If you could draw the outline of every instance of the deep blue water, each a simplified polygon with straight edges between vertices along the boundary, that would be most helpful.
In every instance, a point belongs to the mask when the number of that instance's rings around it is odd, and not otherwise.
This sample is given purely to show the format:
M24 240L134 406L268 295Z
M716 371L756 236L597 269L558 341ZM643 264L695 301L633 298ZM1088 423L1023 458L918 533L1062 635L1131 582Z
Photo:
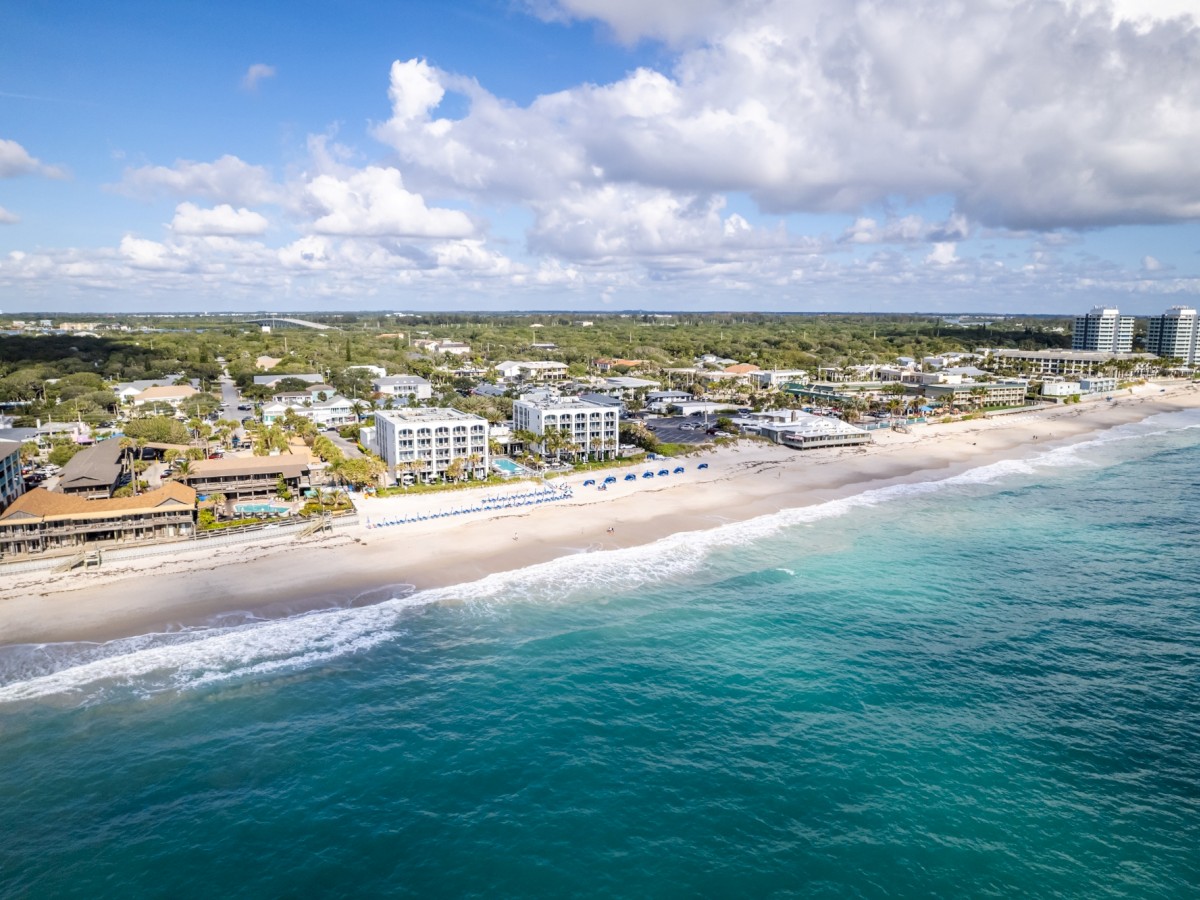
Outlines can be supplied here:
M999 465L935 485L909 486L620 553L588 554L453 590L288 620L84 648L27 649L0 653L0 895L101 897L432 896L1194 897L1200 894L1200 436L1195 415L1160 417L1034 461Z

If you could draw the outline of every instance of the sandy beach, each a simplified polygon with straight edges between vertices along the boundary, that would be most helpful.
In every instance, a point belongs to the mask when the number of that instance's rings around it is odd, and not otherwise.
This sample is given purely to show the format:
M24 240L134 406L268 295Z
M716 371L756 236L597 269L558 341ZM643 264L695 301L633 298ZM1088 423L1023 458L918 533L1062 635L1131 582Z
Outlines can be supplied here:
M663 468L662 462L612 471L620 480L603 491L582 485L587 478L602 482L607 472L572 475L554 482L572 486L571 498L498 511L469 513L377 528L375 522L418 512L468 508L485 496L532 490L529 485L367 501L360 506L360 523L329 536L298 541L292 537L196 550L187 545L176 554L108 565L101 571L55 574L44 572L8 575L0 586L0 644L101 640L170 629L236 610L280 616L307 609L382 599L410 586L420 589L466 583L495 572L514 570L569 554L646 544L678 532L703 530L791 508L807 506L898 483L937 479L1006 459L1021 458L1159 413L1200 406L1200 387L1178 384L1145 385L1114 399L962 422L916 426L908 433L877 431L872 446L799 452L755 440L670 461L667 467L685 466L684 474L625 483L624 473Z

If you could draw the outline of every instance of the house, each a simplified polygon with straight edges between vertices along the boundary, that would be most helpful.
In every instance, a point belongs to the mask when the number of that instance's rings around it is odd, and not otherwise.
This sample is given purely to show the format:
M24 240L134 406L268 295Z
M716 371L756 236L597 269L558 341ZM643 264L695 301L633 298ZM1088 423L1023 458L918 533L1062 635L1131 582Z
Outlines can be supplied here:
M489 424L485 418L450 408L412 408L399 410L381 411L375 413L372 439L380 457L384 460L389 478L396 482L415 477L427 482L453 475L460 470L471 478L485 478L490 467Z
M690 392L675 390L665 390L661 391L652 391L647 395L646 403L649 408L659 412L667 412L671 405L694 400L694 396Z
M138 544L189 536L193 532L196 509L196 492L178 482L168 482L160 488L130 497L90 500L37 488L20 496L0 516L0 556L85 548L99 544Z
M165 404L176 410L187 400L197 396L200 392L189 385L172 385L168 386L158 386L147 388L133 397L133 406L138 407Z
M56 491L86 499L111 497L124 479L126 472L124 453L119 440L109 439L78 451L63 467Z
M274 388L282 379L295 379L306 382L310 384L323 384L325 380L323 375L312 373L287 373L285 374L276 374L253 377L253 384Z
M609 405L602 405L581 399L544 396L534 399L531 394L513 402L513 431L524 430L542 437L552 428L564 437L572 453L597 453L602 458L612 458L619 449L619 430L620 408ZM545 456L549 451L549 441L543 440L538 443L538 451Z
M147 389L158 387L171 387L183 379L183 375L174 375L159 379L145 379L122 383L115 386L113 391L121 402L126 403L130 402ZM199 384L197 379L186 382L194 388L198 388Z
M641 378L614 376L605 378L602 384L596 387L596 392L624 398L628 398L639 391L648 392L662 387L660 382Z
M325 399L312 399L308 393L295 392L277 395L272 402L263 406L261 412L261 418L264 425L271 425L286 415L289 409L297 415L310 420L320 427L339 426L356 423L357 419L353 402L337 394Z
M260 457L229 457L197 461L191 464L184 479L185 483L200 494L223 493L228 500L239 500L257 497L275 496L281 481L294 495L311 485L311 463L307 453Z
M460 356L470 355L471 351L470 345L465 343L446 339L417 339L412 342L413 347L430 354L445 353Z
M24 492L24 483L20 455L21 444L17 442L0 440L0 513L18 497Z
M385 397L405 397L419 401L431 399L432 395L432 387L429 381L419 376L413 375L396 375L374 378L371 383L373 391Z
M599 358L593 361L593 364L599 373L607 373L618 368L623 368L627 370L635 369L647 364L645 360L635 359L613 358Z
M502 382L509 384L528 381L545 382L558 382L565 381L568 376L568 364L554 361L514 361L508 360L497 364L495 368Z

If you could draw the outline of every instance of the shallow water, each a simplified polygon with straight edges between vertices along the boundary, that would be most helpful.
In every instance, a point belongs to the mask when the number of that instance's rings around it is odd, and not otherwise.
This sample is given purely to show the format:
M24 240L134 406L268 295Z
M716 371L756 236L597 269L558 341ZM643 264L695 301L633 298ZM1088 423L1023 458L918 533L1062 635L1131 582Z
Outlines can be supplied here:
M0 895L260 895L957 896L1186 897L1200 892L1200 562L1195 551L1200 530L1200 418L1172 413L1024 462L1001 463L937 483L901 486L630 550L584 554L449 590L406 594L384 603L96 645L11 648L0 657Z

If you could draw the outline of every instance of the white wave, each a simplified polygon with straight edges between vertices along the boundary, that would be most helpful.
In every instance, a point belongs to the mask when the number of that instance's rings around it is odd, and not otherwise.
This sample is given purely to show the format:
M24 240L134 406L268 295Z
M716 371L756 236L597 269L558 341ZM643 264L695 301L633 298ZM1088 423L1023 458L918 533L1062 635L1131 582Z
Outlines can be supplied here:
M949 489L987 484L1009 477L1034 475L1039 467L1078 464L1079 454L1116 441L1133 440L1200 426L1196 416L1178 418L1179 414L1162 414L1129 426L1122 426L1077 444L1052 448L1030 459L999 461L938 480L901 483L810 506L787 509L747 521L725 524L706 530L674 534L649 545L574 554L519 570L493 574L472 583L412 593L404 586L373 590L360 599L390 597L372 605L324 610L279 620L253 621L231 627L190 630L164 635L146 635L100 645L45 645L34 649L9 676L19 679L0 688L0 704L59 696L85 703L97 702L116 692L153 693L164 690L193 688L245 677L300 669L371 649L398 636L405 609L449 600L478 610L522 600L550 604L571 597L617 594L653 584L675 581L700 569L715 551L752 545L792 527L804 526L866 508ZM84 660L75 664L66 659L74 654Z

